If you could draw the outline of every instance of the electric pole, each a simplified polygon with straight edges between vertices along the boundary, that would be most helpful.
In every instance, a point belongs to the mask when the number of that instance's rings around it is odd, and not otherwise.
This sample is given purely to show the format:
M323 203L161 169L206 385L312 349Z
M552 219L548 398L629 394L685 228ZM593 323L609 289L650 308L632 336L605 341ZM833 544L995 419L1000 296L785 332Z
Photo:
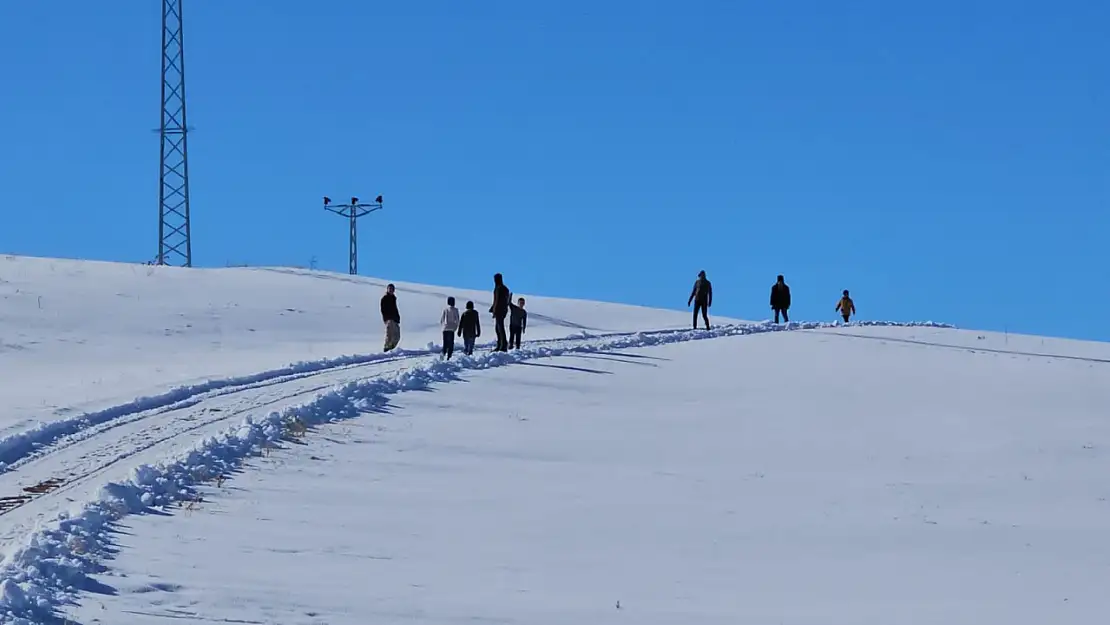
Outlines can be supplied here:
M161 96L162 106L160 132L161 140L159 205L159 248L156 264L191 267L191 253L185 93L185 77L182 8L183 0L162 0L162 69Z
M352 197L350 204L332 205L329 197L323 197L325 209L349 219L350 239L349 274L357 275L357 219L365 215L383 208L383 200L381 194L370 204L361 204L358 197Z

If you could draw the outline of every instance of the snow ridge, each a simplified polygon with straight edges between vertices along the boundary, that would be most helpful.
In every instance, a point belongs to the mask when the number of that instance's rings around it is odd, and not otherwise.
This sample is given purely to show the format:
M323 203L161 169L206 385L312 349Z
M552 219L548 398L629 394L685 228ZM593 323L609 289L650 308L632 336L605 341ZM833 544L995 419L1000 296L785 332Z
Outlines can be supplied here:
M780 331L845 327L838 323L791 323L779 325L769 323L719 326L711 330L663 330L572 338L526 344L523 349L507 352L493 352L415 366L405 371L340 385L304 404L283 411L247 417L239 424L228 428L223 434L198 441L192 449L154 465L137 466L126 483L106 483L96 501L88 502L77 515L62 514L29 537L25 546L8 555L0 565L0 622L27 624L60 621L57 610L76 601L80 592L100 586L90 576L108 570L101 562L111 553L110 525L126 516L197 498L197 487L237 468L248 458L278 444L295 429L352 418L384 406L391 394L429 388L433 383L457 380L459 372L503 366L522 361L571 354L654 346L688 341ZM97 414L106 421L127 406L174 402L216 388L261 381L283 375L381 359L387 355L379 354L299 363L278 370L184 387L153 398L144 398ZM854 322L848 326L953 327L932 322ZM95 417L87 415L51 429L47 425L38 432L63 432ZM422 350L411 354L427 355Z
M176 387L157 395L140 397L126 403L68 418L41 423L35 427L0 438L0 471L10 470L10 465L27 457L43 446L91 427L132 414L179 405L206 393L228 389L242 390L255 385L287 377L291 379L295 377L348 366L366 364L399 356L422 355L426 352L408 352L402 351L385 354L353 355L293 363L281 368L240 376L208 380L200 383Z
M161 394L139 397L128 402L71 417L41 423L33 427L0 438L0 472L12 471L46 447L61 439L79 434L91 428L137 414L154 410L171 410L185 407L199 402L202 396L242 391L274 383L291 381L323 372L394 360L411 359L438 353L440 345L429 344L426 349L398 349L387 353L357 354L292 363L279 368L240 376L212 379L199 383L175 387ZM634 333L600 333L597 337L626 336ZM546 339L531 343L542 345L563 339ZM584 338L592 335L583 332L577 335Z

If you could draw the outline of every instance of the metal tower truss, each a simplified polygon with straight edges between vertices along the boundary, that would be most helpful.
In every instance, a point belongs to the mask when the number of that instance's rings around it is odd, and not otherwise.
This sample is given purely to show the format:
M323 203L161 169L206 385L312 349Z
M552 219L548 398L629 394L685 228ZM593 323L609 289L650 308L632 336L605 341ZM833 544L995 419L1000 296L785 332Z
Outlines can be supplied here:
M162 0L162 74L161 95L162 107L160 131L161 141L160 189L159 194L160 212L158 265L192 266L191 249L187 147L184 50L182 20L182 0Z
M350 204L344 204L332 205L330 198L325 196L323 200L325 209L349 219L350 236L349 269L349 275L357 275L357 219L365 215L383 208L383 200L380 194L372 204L361 204L358 197L352 197Z

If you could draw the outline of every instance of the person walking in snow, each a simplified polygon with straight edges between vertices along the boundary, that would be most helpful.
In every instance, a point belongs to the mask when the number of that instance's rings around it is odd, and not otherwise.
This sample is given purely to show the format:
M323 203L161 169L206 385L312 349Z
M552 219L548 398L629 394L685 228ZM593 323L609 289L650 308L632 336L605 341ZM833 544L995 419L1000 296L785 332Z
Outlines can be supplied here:
M494 278L493 303L488 311L493 315L495 322L495 331L497 338L497 343L494 351L508 351L508 342L505 327L505 319L509 312L511 293L507 286L503 283L503 277L501 273L495 273Z
M481 331L480 326L479 313L475 310L473 301L466 302L466 309L460 318L457 331L458 335L463 337L464 343L464 354L469 356L473 354L474 347L476 338L480 336Z
M770 305L774 312L774 323L779 324L780 312L784 322L789 323L788 312L791 302L791 298L789 286L784 281L784 275L778 275L776 283L771 287L770 301Z
M509 348L519 349L521 344L521 336L525 332L527 319L527 312L524 308L526 300L522 297L517 300L515 305L510 302L509 343Z
M694 303L693 316L693 328L697 329L698 314L700 309L707 330L710 329L708 317L708 310L712 304L712 287L710 282L706 277L706 272L703 270L699 272L698 277L688 300L688 307L692 302Z
M855 306L853 301L849 295L849 290L845 289L841 298L837 305L835 310L840 312L844 322L849 324L850 316L856 312Z
M385 327L385 334L384 351L388 352L397 347L400 340L400 318L395 291L395 287L392 283L387 285L386 292L381 299L380 305L382 317Z
M455 334L458 329L460 321L460 315L458 310L455 306L455 297L447 297L447 307L443 310L440 320L443 338L442 354L444 355L446 360L450 359L454 350L454 342Z

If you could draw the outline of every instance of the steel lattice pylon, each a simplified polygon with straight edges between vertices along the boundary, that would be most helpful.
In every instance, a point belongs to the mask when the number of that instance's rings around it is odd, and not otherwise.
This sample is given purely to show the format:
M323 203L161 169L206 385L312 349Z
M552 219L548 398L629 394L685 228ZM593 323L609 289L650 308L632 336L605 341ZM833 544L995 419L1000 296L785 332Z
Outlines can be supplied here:
M160 189L159 194L160 212L158 265L191 266L191 255L186 116L184 52L182 21L182 0L162 0L162 78L161 93L162 107L160 131L161 138Z

